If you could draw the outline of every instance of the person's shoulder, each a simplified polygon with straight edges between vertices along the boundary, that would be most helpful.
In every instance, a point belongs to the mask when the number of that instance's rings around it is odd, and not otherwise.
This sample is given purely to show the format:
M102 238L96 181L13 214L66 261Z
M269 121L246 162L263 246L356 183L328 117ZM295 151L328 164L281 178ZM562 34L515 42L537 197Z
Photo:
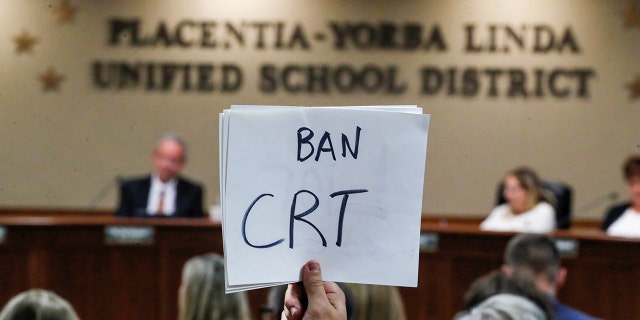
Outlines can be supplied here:
M605 220L607 220L611 222L622 216L625 211L632 206L630 202L624 202L622 203L618 203L613 205L608 208L605 214Z
M553 206L547 202L539 202L532 208L521 216L526 217L551 217L555 216L555 210Z
M631 202L621 202L623 203L618 203L611 206L606 210L605 215L603 221L601 225L601 229L605 231L619 218L620 218L627 209L631 206Z
M509 212L509 207L507 203L503 203L496 206L492 209L491 214L504 214Z
M562 304L558 302L554 304L553 309L556 320L597 320L597 319L583 312L578 310Z
M493 208L489 215L481 222L479 226L481 230L490 231L498 231L500 226L507 219L506 217L509 213L508 204L504 203L506 204L501 204Z
M544 201L539 203L535 206L540 209L556 212L553 206L549 203Z
M204 188L203 187L201 182L183 176L179 176L178 179L178 183L188 187L200 189Z
M505 203L494 207L487 218L485 220L490 220L499 219L499 220L506 219L510 214L511 216L511 211L507 203Z
M631 206L631 203L629 202L623 202L621 203L617 203L612 205L607 209L607 213L610 214L617 213L621 213Z

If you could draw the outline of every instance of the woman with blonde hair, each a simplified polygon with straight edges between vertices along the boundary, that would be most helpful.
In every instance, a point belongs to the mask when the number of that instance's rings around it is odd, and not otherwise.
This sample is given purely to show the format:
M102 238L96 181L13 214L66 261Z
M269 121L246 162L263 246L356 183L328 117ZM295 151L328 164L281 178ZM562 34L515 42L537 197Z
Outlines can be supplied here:
M40 289L33 289L21 293L11 299L0 313L0 320L80 320L70 303L53 292Z
M251 319L248 305L248 298L244 292L238 293L225 294L225 285L224 260L220 255L211 253L194 257L187 261L183 267L182 278L179 295L179 320L247 320Z
M493 209L489 216L481 223L480 229L490 231L545 233L551 232L555 229L556 225L555 209L550 202L548 197L543 190L541 181L537 174L532 169L525 167L521 167L513 170L506 174L503 182L504 186L503 193L506 203L499 205Z
M348 283L348 285L354 297L356 306L354 320L386 320L390 319L397 320L406 320L403 300L397 287L377 285Z

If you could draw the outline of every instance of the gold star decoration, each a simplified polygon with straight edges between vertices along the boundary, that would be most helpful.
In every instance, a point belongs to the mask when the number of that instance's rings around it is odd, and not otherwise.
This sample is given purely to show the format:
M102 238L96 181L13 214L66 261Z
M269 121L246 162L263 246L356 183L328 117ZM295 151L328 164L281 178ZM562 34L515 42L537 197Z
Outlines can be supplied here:
M34 36L30 35L27 31L23 31L23 32L15 36L14 36L13 40L16 46L16 53L20 54L23 53L29 53L33 52L33 47L36 42L37 42L37 38Z
M624 15L624 23L626 27L633 27L640 26L640 6L632 4L625 12Z
M73 21L77 10L75 6L70 5L68 1L62 0L59 5L53 8L53 13L55 17L57 22L61 24L64 23Z
M640 76L637 76L634 82L629 83L627 86L630 92L630 99L635 99L640 98Z
M57 90L59 87L60 83L64 80L64 76L61 75L57 73L54 69L50 67L45 73L40 74L39 78L42 84L43 91Z

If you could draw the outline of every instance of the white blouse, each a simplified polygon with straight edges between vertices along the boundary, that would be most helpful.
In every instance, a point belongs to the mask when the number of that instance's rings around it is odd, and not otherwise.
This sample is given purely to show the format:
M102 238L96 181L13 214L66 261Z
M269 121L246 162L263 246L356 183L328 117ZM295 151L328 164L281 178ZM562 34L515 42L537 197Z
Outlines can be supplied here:
M480 225L481 230L491 231L514 232L547 233L555 230L555 210L549 203L543 202L539 202L535 207L528 211L517 215L512 213L507 203L495 207L487 218Z
M640 213L629 207L624 212L621 216L610 225L606 231L608 235L612 236L625 237L640 237Z

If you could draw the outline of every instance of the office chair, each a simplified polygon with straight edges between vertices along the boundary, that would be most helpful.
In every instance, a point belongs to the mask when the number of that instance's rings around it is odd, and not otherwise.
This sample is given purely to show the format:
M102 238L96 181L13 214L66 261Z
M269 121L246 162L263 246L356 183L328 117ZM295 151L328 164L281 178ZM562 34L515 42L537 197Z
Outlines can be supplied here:
M551 204L554 208L556 212L556 229L569 229L571 225L572 203L573 189L567 183L544 180L542 183L542 187ZM503 183L500 183L497 191L497 204L502 204L506 202L503 195L503 191L504 187Z

